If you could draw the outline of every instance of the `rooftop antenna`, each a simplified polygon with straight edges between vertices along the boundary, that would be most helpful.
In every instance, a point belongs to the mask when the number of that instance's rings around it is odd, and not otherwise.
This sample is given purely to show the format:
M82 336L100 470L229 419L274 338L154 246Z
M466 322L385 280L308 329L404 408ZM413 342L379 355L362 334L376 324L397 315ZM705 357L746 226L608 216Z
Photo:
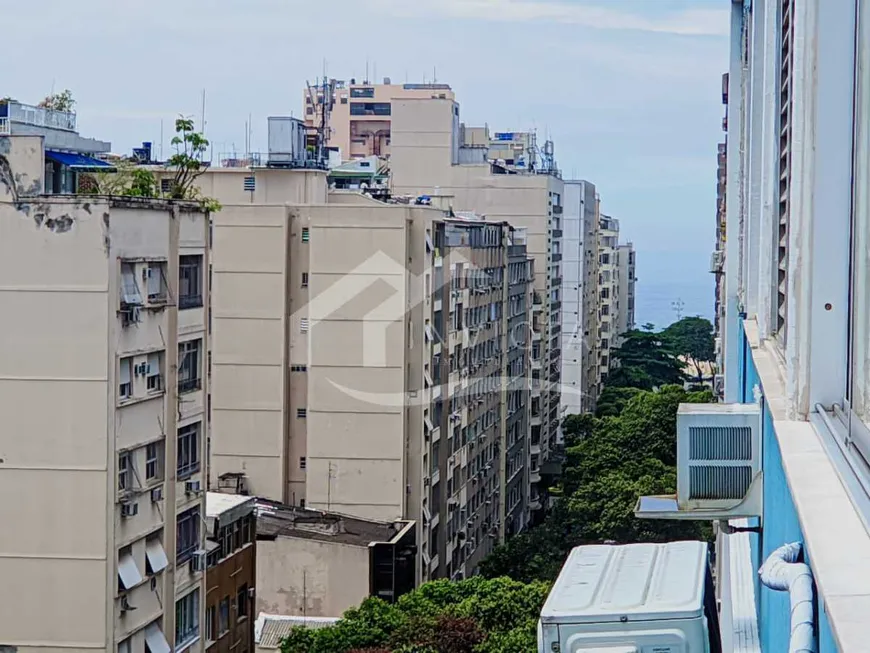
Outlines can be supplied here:
M200 125L200 130L203 135L205 135L206 127L205 117L206 105L206 91L204 88L202 91L201 120Z
M377 78L378 80L377 73L377 69L376 62L373 62L373 66L372 77L374 81L374 83L377 83Z
M366 58L366 68L364 84L369 84L369 60L370 59Z
M435 66L433 66L433 84L436 84L437 82L437 70Z
M685 304L681 298L677 298L675 301L671 302L671 307L677 317L677 321L682 320Z

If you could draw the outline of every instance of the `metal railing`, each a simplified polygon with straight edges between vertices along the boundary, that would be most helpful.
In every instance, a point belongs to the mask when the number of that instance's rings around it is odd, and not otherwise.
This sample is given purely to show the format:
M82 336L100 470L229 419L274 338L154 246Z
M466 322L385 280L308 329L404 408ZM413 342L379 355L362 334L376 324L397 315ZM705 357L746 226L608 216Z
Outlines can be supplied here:
M9 119L5 117L0 117L0 135L6 135L11 133Z
M36 106L9 102L8 107L8 120L25 123L31 125L69 131L76 131L76 114L71 112L64 112L41 108Z

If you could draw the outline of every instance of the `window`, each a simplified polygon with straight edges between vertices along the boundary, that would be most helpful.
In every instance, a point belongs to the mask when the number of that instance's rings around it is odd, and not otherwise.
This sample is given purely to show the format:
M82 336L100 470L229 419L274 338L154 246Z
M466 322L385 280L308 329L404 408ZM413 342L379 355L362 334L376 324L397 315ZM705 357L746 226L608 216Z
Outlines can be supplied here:
M181 646L195 639L199 634L199 589L197 589L180 599L176 604L176 623L175 644L176 648Z
M128 636L128 638L118 643L117 649L117 653L131 653L131 640Z
M131 356L120 360L119 367L119 379L118 384L119 400L130 399L133 395L132 368L133 360Z
M215 640L216 630L215 624L217 611L216 610L216 606L212 605L207 608L205 618L205 623L206 641L210 642Z
M298 418L302 419L307 417L307 409L305 408L297 408L297 418Z
M302 228L301 236L302 242L305 243L309 242L310 236L309 232L309 228L305 227Z
M248 588L246 584L241 586L238 592L237 599L237 619L248 617Z
M203 305L202 290L202 285L203 277L202 273L203 265L203 255L182 255L179 259L179 308L184 309L200 307Z
M176 564L179 565L188 560L199 547L200 512L199 507L194 507L180 514L177 519Z
M146 541L146 575L151 576L159 573L168 567L168 558L162 544L159 536L151 536Z
M387 102L376 103L360 102L350 104L350 115L355 116L367 115L386 116L391 116L391 103Z
M132 489L133 485L133 456L132 452L125 452L118 455L118 487L119 491L124 491Z
M218 635L219 637L228 632L229 628L229 611L230 613L229 597L226 597L221 600L219 605L218 626Z
M162 390L161 361L162 357L160 353L152 353L148 355L148 360L146 370L146 387L148 392L158 392Z
M164 444L161 440L161 442L154 442L146 445L146 480L150 481L162 478L162 463Z
M118 591L121 592L132 589L144 581L133 554L131 545L121 548L118 552Z
M201 339L187 341L179 344L178 363L178 389L179 393L189 392L197 390L201 388L200 370L200 352L202 341Z
M306 469L306 463L307 465L306 457L300 457L299 460L299 465L300 469Z
M121 304L129 306L138 306L144 304L136 280L135 271L135 266L131 263L121 263Z
M362 87L358 88L350 88L350 98L374 98L375 91L374 87Z
M165 263L159 262L151 262L143 270L143 281L148 293L148 299L149 303L164 303L166 300L166 287L164 270L165 268Z
M177 473L179 477L186 477L198 471L200 463L199 456L200 422L196 422L182 427L178 429L177 438Z
M301 276L302 276L302 280L301 285L303 287L308 287L309 274L307 272L303 272Z

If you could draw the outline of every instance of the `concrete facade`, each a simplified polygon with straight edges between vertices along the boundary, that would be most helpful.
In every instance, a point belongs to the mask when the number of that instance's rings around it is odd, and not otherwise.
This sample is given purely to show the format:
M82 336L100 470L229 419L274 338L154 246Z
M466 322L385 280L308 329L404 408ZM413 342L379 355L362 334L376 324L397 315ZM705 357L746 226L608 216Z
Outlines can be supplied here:
M555 456L559 426L559 385L561 373L561 288L562 282L561 231L553 227L553 217L562 214L563 182L557 173L541 174L519 171L488 162L489 145L477 145L488 141L485 130L464 127L459 121L459 105L450 99L399 99L392 103L392 129L391 182L394 195L429 195L437 205L457 211L472 211L494 221L504 221L526 232L527 252L534 261L533 332L533 361L538 360L542 384L533 386L533 403L538 405L539 413L531 418L532 429L540 428L539 439L532 434L531 439L540 441L542 461Z
M41 195L45 166L42 136L0 136L0 307L5 331L0 356L0 412L4 425L0 493L27 499L2 503L3 534L0 538L0 575L16 590L0 608L0 642L21 651L143 651L147 642L152 652L185 646L193 652L203 650L199 629L204 605L204 530L200 525L207 465L205 450L208 340L205 301L182 309L181 294L191 292L180 277L183 262L207 266L207 217L194 205L156 200ZM200 300L208 296L207 279L201 278Z

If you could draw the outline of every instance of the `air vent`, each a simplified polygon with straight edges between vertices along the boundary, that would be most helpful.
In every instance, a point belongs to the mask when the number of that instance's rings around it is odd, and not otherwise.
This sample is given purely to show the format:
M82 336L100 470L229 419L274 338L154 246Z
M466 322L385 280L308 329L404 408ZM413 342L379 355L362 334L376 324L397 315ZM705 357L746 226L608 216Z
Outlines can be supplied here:
M760 447L761 413L759 404L684 404L680 406L677 417L677 495L641 497L635 509L636 516L643 518L711 520L761 516L762 478Z

